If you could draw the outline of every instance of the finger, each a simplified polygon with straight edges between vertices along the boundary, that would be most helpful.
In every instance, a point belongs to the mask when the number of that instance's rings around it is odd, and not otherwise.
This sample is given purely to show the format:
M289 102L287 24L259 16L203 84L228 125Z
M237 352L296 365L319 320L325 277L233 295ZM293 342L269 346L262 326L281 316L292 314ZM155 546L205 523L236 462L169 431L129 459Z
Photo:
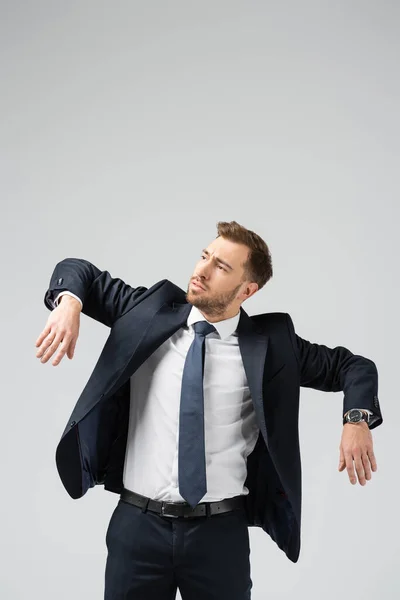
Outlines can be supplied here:
M36 353L36 357L40 358L44 355L47 349L55 339L56 333L55 331L51 331L48 335L43 341Z
M340 444L340 450L339 465L338 469L339 471L343 471L345 467L345 459L342 447Z
M347 452L345 455L346 467L347 471L350 481L352 484L356 484L356 480L354 468L353 463L353 458L351 453Z
M45 338L50 332L51 330L51 326L49 325L47 325L40 335L36 341L35 345L36 347L40 346L40 345Z
M369 462L369 458L367 452L364 452L361 457L362 459L365 475L366 480L370 480L372 476L371 474L371 470Z
M51 357L54 353L58 347L62 339L62 334L58 333L51 344L48 347L45 353L41 359L41 363L46 363Z
M363 462L361 458L361 452L360 450L357 450L353 451L355 467L360 485L365 485L366 483L365 475L364 471Z
M372 471L377 471L377 464L373 449L369 450L368 451L368 455L371 465Z
M69 359L71 359L73 358L75 349L76 343L72 342L69 346L67 351L67 355Z
M57 366L64 356L66 352L69 345L68 340L64 339L63 339L60 345L58 354L57 354L56 358L52 361L52 366Z

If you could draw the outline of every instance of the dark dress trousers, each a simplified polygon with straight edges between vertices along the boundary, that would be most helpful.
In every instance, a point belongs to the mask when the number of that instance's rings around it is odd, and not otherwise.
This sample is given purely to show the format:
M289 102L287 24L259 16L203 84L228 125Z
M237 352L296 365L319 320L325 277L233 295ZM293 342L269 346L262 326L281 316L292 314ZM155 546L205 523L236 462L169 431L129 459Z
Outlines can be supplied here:
M255 448L247 459L247 476L245 484L250 491L245 500L247 525L261 527L293 563L298 561L300 549L301 515L301 467L298 428L299 398L300 386L333 392L344 391L343 414L351 408L366 408L374 412L375 418L370 425L371 429L383 423L378 397L378 377L375 363L340 346L333 348L307 341L296 334L289 313L267 313L250 316L241 308L237 331L240 350L260 432ZM106 490L120 494L123 488L122 477L127 440L131 375L157 348L186 322L191 306L186 300L185 292L166 278L149 287L134 288L84 259L66 258L56 265L44 298L45 305L52 311L54 299L61 291L68 290L83 300L83 313L109 327L110 333L97 362L72 412L56 450L56 464L62 482L70 496L75 499L82 497L92 486L103 485Z

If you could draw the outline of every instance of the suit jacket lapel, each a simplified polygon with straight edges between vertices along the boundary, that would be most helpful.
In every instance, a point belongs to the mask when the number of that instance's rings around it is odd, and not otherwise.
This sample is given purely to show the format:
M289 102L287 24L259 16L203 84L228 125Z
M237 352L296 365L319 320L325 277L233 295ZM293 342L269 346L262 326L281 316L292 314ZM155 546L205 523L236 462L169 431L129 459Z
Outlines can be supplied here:
M120 372L112 387L107 393L108 397L110 395L130 377L155 350L181 327L186 323L189 314L192 306L190 303L175 303L165 302L154 314L140 338L135 348L131 348L127 354L129 358L127 362Z
M241 314L237 330L240 350L243 363L253 403L258 420L258 423L266 445L268 446L268 438L265 419L263 401L263 378L264 368L268 346L268 337L264 332L260 332L241 306Z
M120 318L114 326L108 338L96 365L78 401L73 414L74 421L78 422L86 416L96 405L99 401L111 397L155 350L178 329L185 323L192 305L186 302L177 305L172 300L176 293L169 281L155 294L162 294L163 299L167 298L161 306L157 297L148 299L144 310L140 307L142 314L136 312L135 317L129 313ZM186 295L182 291L183 301Z

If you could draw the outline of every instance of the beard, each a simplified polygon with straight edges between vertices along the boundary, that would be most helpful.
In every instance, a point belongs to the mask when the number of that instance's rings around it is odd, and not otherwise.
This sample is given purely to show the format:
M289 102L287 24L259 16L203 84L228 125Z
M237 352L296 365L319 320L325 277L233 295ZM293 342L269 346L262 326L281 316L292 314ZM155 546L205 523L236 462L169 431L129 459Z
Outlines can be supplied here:
M190 289L190 281L186 294L186 300L194 306L208 315L213 317L223 315L231 303L235 298L242 284L240 284L232 290L228 292L217 293L210 295L210 290L204 290L198 293L192 289Z

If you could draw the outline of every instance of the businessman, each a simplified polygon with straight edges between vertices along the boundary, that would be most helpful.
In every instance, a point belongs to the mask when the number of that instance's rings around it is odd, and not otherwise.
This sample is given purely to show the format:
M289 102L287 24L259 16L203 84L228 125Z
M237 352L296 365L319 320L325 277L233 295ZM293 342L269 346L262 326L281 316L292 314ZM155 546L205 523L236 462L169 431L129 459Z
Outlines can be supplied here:
M68 421L56 451L56 464L62 483L71 497L77 500L96 484L120 495L106 532L105 600L173 600L178 588L184 600L248 600L251 596L249 526L261 527L293 563L299 561L301 524L301 469L298 429L299 393L301 386L328 392L343 391L342 433L339 448L339 471L346 471L351 483L365 484L377 467L370 430L382 423L375 363L341 346L332 348L299 338L288 313L264 313L249 317L241 304L262 288L273 275L269 246L257 234L234 221L217 223L217 237L201 251L185 292L169 280L162 280L149 287L133 287L84 259L66 258L56 265L43 301L51 313L36 343L38 359L58 365L65 355L72 360L78 336L81 312L109 327L110 335Z

